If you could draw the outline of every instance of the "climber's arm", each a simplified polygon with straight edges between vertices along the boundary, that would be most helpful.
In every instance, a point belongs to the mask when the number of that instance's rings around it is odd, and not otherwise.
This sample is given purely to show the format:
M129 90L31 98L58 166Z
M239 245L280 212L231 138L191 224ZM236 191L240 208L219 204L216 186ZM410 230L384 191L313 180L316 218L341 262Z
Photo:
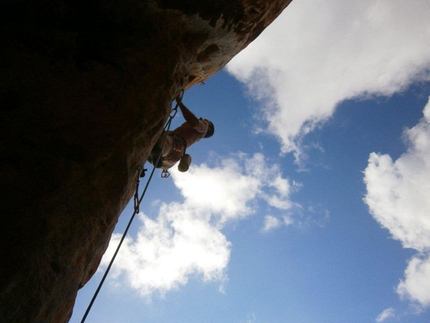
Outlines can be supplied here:
M193 127L197 127L199 124L199 120L185 105L181 102L179 102L179 106L184 117L187 122Z

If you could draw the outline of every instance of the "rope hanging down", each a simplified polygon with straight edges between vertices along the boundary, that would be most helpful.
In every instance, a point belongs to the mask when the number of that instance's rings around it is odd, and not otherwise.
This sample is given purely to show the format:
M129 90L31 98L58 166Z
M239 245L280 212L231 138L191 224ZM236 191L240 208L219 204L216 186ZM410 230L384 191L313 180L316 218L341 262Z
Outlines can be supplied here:
M134 196L134 211L129 221L111 260L91 300L81 321L81 323L84 323L101 288L109 272L125 238L132 223L135 217L139 212L140 204L144 197L146 192L155 170L155 166L154 165L143 191L139 199L138 193L141 174L147 170L139 166L137 170L136 190ZM169 118L164 127L165 134L162 144L162 149L166 141L168 131L170 130L171 123L174 117L176 116L178 108L183 96L184 92L182 89L176 99L176 105L171 111ZM157 165L161 157L161 153L156 161L155 165Z

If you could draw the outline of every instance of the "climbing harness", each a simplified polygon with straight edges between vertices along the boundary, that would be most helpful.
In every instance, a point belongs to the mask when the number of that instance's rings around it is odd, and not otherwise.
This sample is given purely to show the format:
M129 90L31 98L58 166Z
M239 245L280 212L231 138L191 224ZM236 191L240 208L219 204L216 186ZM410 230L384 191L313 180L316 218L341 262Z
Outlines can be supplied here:
M165 157L168 158L172 156L174 152L178 153L182 153L184 155L186 152L187 147L187 143L184 138L176 134L172 136L173 138L172 148L170 153Z
M145 176L146 169L141 166L137 167L137 173L136 188L134 196L134 211L128 223L124 232L107 268L87 308L81 321L81 323L84 323L101 288L111 268L116 257L132 223L136 215L140 213L140 205L144 197L150 182L154 173L156 167L154 165L147 182L143 191L139 198L139 190L140 178ZM172 108L168 121L167 121L163 130L165 131L166 135L163 141L162 146L164 146L167 136L167 134L170 129L171 123L174 117L176 116L178 108L184 93L182 89L176 99L176 104L174 108ZM170 173L165 169L161 174L161 178L166 178L170 176ZM154 164L157 165L161 157L160 154ZM163 175L167 172L167 176Z
M165 162L170 163L172 158L175 164L176 163L179 153L180 158L181 158L185 155L187 147L187 142L181 136L177 135L176 135L166 134L171 137L172 141L171 142L171 148L169 152L166 156L159 157L163 163ZM171 175L170 174L168 170L169 167L165 167L167 168L162 168L161 177L163 178L167 178Z

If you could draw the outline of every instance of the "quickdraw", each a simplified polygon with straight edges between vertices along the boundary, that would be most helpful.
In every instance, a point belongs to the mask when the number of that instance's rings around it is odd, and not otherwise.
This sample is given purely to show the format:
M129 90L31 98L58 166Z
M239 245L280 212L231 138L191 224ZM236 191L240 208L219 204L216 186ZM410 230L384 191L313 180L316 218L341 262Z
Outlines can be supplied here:
M139 178L141 177L142 172L142 168L140 165L137 170L138 172L138 174L136 182L136 188L134 196L134 210L136 214L140 213L139 206L140 208L139 196L138 194L139 190L139 186L140 182Z

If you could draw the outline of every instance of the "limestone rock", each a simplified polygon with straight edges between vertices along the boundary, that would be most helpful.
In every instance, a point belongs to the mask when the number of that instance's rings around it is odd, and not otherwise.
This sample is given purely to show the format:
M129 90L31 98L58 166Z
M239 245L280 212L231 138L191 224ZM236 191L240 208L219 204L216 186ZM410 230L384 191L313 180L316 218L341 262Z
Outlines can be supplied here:
M235 55L257 37L288 4L291 0L221 0L217 1L177 0L96 0L92 1L74 0L3 0L0 5L1 60L0 89L0 163L2 214L0 237L0 322L68 322L77 292L93 275L105 250L119 215L133 194L138 166L144 163L169 114L170 104L180 91L204 80L221 69Z

